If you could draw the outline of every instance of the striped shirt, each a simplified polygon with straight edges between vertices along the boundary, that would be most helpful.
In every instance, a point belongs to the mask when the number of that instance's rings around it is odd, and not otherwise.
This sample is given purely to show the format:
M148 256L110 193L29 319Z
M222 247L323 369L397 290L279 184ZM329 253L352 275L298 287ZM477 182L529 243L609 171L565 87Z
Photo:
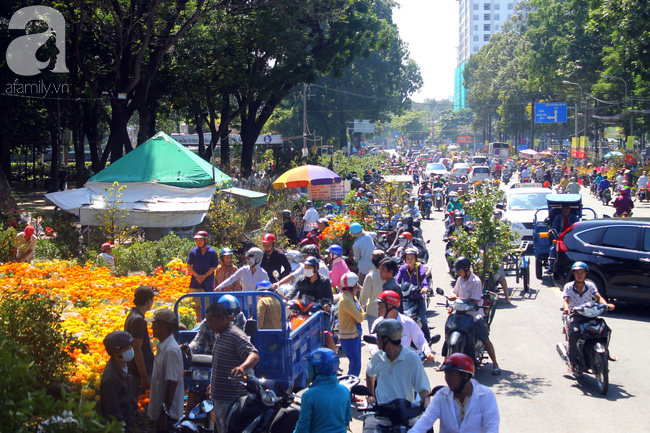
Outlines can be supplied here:
M228 379L231 375L230 373L232 369L242 364L251 353L258 353L254 346L249 342L245 334L237 328L231 325L228 329L219 335L213 347L213 357L211 379L211 399L224 402L231 402L240 397L247 394L245 387L238 382Z

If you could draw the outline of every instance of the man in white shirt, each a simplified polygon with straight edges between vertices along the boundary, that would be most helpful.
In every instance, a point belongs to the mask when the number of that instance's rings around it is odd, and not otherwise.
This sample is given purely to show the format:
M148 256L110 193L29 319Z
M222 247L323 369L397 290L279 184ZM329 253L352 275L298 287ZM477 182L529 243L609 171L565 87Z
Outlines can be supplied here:
M424 433L430 429L436 420L440 420L440 433L498 433L500 420L498 406L493 392L473 379L475 369L473 361L466 355L458 353L449 356L440 368L445 374L445 380L448 386L436 393L424 413L409 431L411 433Z
M178 328L178 321L173 311L164 307L155 311L152 317L145 320L152 323L153 337L159 341L154 362L151 384L150 402L148 408L148 415L155 424L155 431L167 431L169 419L173 420L179 420L183 413L184 396L183 381L184 368L181 349L172 335ZM169 413L169 418L163 410L163 403L167 406Z
M530 172L527 166L521 171L520 181L522 181L527 178L530 179Z
M376 327L385 319L395 319L401 323L403 330L403 335L401 339L401 343L403 347L410 347L413 342L417 348L424 354L428 362L434 362L435 356L426 339L423 332L416 322L398 311L399 301L399 295L395 292L386 290L382 292L375 301L377 305L379 316L372 325L371 329L369 330L371 334L375 332Z
M396 399L405 399L412 403L415 399L415 394L418 393L425 408L429 401L428 397L430 384L419 357L415 352L404 348L401 344L403 329L399 321L392 319L387 319L379 323L376 328L379 351L375 354L367 365L366 376L367 386L371 394L368 398L368 404L385 404ZM378 425L390 425L389 421L370 415L364 421L363 433L373 433Z
M472 304L477 304L481 301L482 295L482 283L479 277L470 271L470 260L464 257L459 257L454 263L454 268L458 276L453 291L454 296L448 297L449 301L453 301L457 298L467 301ZM474 317L474 326L475 338L482 341L489 356L493 364L493 375L500 375L501 371L497 362L494 347L492 343L489 339L489 329L483 316L481 310L471 310L466 313Z
M638 182L637 184L638 188L644 187L647 188L648 184L648 180L647 171L643 171L643 175L638 178Z
M312 229L312 224L317 224L320 217L318 213L315 209L312 201L308 200L306 203L307 210L303 217L303 237L306 237L307 233Z
M243 291L255 291L258 282L270 279L269 278L267 272L261 268L261 264L264 254L263 250L253 247L246 252L246 259L247 265L240 268L233 274L227 278L214 288L214 291L220 291L224 288L238 281L240 282Z
M321 258L319 252L319 248L315 245L306 245L301 250L303 262L309 257L316 257L319 261L319 266L318 273L324 278L329 279L330 272L327 266ZM300 263L299 267L295 269L292 273L273 284L273 288L276 289L282 285L287 284L304 276L305 272L304 263Z
M35 257L35 249L37 242L37 238L34 234L34 226L26 226L23 232L18 233L17 238L17 245L13 252L13 257L16 262L22 262L31 263Z

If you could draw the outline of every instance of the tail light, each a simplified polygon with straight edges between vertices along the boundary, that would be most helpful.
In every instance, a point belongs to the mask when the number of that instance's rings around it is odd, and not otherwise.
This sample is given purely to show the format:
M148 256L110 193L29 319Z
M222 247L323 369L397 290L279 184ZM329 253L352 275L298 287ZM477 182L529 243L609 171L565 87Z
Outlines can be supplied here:
M564 236L578 223L575 223L572 225L564 231L559 235L557 240L556 245L557 252L563 253L567 253L568 249L564 241Z

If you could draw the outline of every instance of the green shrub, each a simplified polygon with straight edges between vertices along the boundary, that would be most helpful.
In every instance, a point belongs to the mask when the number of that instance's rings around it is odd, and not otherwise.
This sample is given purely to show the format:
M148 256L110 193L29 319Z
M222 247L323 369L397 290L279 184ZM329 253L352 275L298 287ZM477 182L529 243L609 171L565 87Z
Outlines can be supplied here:
M37 241L37 244L35 250L35 255L36 259L48 260L59 259L65 259L69 258L62 252L56 242L52 239L42 239Z
M196 245L192 240L182 239L175 235L174 233L154 242L137 242L127 246L118 246L112 250L115 257L116 275L126 275L130 272L135 272L139 271L144 272L148 275L152 275L157 267L164 266L176 257L186 259L190 250ZM96 261L97 252L93 254L88 254L88 258Z
M86 351L86 345L63 329L61 319L62 309L54 301L36 294L27 295L21 292L15 292L10 294L6 294L0 300L0 337L16 344L29 359L33 361L32 372L40 386L45 386L56 383L65 383L73 370L75 359L72 354L76 350Z
M2 424L0 430L18 433L39 431L45 433L55 432L60 433L116 433L123 432L123 427L114 421L105 426L94 408L95 403L80 398L80 394L73 392L58 400L46 393L46 386L40 384L35 370L38 366L32 361L29 354L19 344L6 338L0 337L0 417ZM59 416L61 421L56 423L50 422L54 416ZM67 412L70 416L61 415ZM64 422L73 419L75 422Z
M0 225L0 262L7 262L11 260L14 248L17 246L17 231L12 227L5 228L3 225Z

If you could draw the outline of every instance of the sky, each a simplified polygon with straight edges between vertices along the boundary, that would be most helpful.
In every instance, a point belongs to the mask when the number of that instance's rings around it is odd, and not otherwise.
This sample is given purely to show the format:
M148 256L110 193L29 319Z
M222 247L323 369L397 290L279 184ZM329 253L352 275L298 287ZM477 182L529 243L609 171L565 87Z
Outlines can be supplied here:
M400 7L393 10L393 19L398 27L402 40L408 44L410 56L419 65L424 84L420 91L415 94L412 99L417 102L423 102L426 98L447 99L454 94L454 71L457 61L457 50L459 39L459 4L457 0L398 0Z

